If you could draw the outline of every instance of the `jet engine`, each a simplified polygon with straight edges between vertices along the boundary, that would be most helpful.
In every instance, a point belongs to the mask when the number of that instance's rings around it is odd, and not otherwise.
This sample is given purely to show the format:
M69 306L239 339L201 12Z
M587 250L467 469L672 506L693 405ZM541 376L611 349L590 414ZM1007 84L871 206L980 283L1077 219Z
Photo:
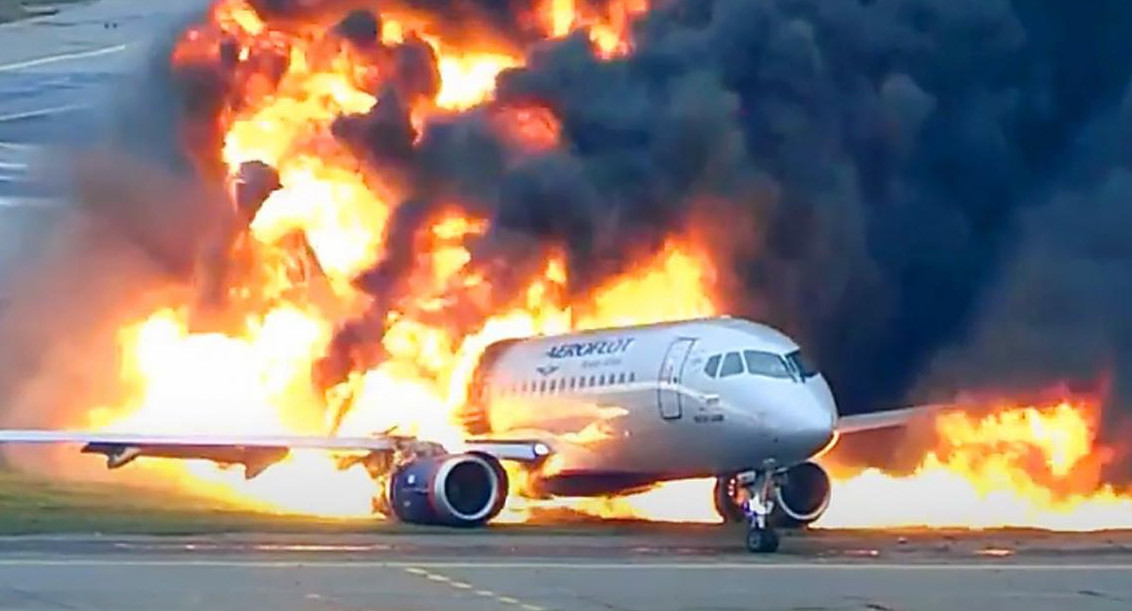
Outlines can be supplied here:
M473 527L483 525L498 515L505 503L508 495L508 479L505 471L495 458L481 453L467 453L436 456L420 457L398 466L389 476L387 492L388 509L400 520L407 523L461 527Z
M805 526L817 520L825 511L829 505L831 494L831 481L825 470L814 462L806 462L795 466L786 471L784 484L776 488L773 508L770 518L775 525L784 528L796 528Z
M775 487L774 506L769 519L774 526L782 528L799 528L816 521L828 507L831 495L831 485L829 476L821 466L811 461L794 466L781 474L783 482ZM737 484L735 477L717 479L714 495L716 507L722 517L728 522L741 522L746 520L742 505L748 493Z

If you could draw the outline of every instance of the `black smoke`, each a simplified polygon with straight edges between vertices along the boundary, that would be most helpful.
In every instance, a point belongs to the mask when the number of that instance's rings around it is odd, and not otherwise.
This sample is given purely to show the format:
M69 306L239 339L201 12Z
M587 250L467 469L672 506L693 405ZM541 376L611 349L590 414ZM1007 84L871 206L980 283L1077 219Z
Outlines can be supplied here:
M844 412L853 413L942 397L969 387L1027 388L1065 381L1086 383L1111 375L1114 404L1122 404L1132 377L1132 329L1121 307L1132 294L1132 249L1123 238L1132 227L1132 157L1125 144L1132 135L1132 6L1113 0L1076 3L1046 0L661 0L633 26L634 49L624 58L603 60L583 34L539 43L528 18L529 2L431 0L387 5L425 15L455 41L490 35L526 53L526 66L501 73L491 104L434 120L417 133L407 114L414 100L437 92L436 58L417 41L370 54L394 76L375 85L379 102L369 114L341 118L333 128L340 141L404 192L404 204L390 223L387 256L357 282L376 297L376 310L341 333L324 375L334 380L382 335L375 322L414 301L407 287L416 241L430 221L454 203L491 220L487 235L471 244L472 266L492 278L495 306L517 298L533 251L552 246L566 251L573 293L580 294L656 249L668 236L694 224L721 240L720 262L742 289L727 295L729 312L767 321L795 335L832 381ZM316 6L334 35L358 47L372 48L381 15L352 12L364 2L307 3L261 1L266 18L284 21ZM533 151L503 134L491 117L499 109L528 105L549 109L562 123L560 145ZM490 308L456 291L446 312L472 328Z

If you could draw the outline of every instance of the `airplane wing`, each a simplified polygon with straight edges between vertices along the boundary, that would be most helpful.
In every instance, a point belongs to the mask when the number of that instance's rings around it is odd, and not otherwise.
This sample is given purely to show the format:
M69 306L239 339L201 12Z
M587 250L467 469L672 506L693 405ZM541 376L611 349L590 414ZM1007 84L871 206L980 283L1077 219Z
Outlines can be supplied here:
M839 416L836 430L841 435L874 430L905 427L911 422L932 417L952 406L944 405L925 405L853 415Z
M371 453L413 449L443 449L440 445L410 437L388 436L362 437L334 437L278 435L256 436L198 435L172 435L21 429L0 430L0 444L82 444L81 452L106 455L108 468L119 468L140 457L149 457L210 460L220 464L244 464L246 477L253 478L269 466L283 459L293 449L315 449L331 451ZM466 450L483 452L499 459L523 462L535 462L544 458L552 452L546 443L535 440L506 440L476 439L465 441Z

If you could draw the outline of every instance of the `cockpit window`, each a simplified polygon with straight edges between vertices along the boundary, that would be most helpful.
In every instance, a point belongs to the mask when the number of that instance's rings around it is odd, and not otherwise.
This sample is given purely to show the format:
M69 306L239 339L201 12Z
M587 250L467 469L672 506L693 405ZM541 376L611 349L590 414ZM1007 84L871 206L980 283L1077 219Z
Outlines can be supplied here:
M730 352L724 358L719 373L719 377L727 377L744 373L744 366L742 358L738 352Z
M710 357L706 362L704 371L708 376L713 378L717 375L722 355L717 354Z
M745 350L743 354L746 362L747 371L752 374L778 378L784 378L788 379L793 377L791 372L786 363L781 356L771 353L752 350Z
M807 362L803 357L800 351L795 351L785 356L797 373L804 379L817 375L818 371Z

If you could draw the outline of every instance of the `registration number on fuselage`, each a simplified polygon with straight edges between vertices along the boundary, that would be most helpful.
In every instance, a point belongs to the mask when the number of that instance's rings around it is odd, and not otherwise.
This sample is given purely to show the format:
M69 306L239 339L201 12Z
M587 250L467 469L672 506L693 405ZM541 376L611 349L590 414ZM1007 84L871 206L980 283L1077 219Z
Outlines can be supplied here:
M717 414L700 414L693 416L693 421L696 423L715 423L724 421L724 414L715 413Z

